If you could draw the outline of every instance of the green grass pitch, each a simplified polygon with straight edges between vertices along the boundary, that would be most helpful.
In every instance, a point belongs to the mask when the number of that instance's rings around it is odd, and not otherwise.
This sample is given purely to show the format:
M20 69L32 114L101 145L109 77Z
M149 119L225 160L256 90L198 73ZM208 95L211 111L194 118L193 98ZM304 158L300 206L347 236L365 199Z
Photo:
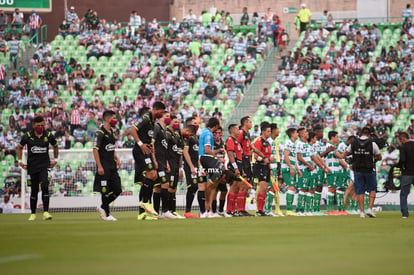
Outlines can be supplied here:
M76 213L54 214L53 221L42 221L39 214L36 222L27 222L28 215L0 215L0 274L115 274L183 274L250 274L413 274L414 266L414 218L403 220L398 212L381 212L376 219L361 219L357 216L305 217L288 217L280 218L264 217L179 220L137 221L135 212L114 213L119 222L104 222L99 219L97 213Z

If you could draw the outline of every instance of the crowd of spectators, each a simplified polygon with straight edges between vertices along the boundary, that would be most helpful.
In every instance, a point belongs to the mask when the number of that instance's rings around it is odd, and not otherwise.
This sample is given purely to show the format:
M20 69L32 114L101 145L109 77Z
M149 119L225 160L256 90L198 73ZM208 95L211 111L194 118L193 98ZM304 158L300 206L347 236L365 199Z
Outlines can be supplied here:
M200 97L202 103L220 101L224 104L228 101L238 102L254 76L257 67L265 55L269 37L271 40L274 34L265 32L266 24L273 20L262 18L258 27L251 32L237 33L233 31L232 18L228 12L218 11L213 15L204 9L199 19L190 11L179 23L174 17L168 25L159 23L156 18L149 20L132 10L128 23L110 22L99 17L97 10L89 9L82 18L74 7L70 7L62 24L58 27L60 40L70 38L76 42L78 47L85 49L85 57L69 56L62 46L55 47L52 43L41 43L36 48L29 64L24 64L20 61L16 66L6 67L0 64L0 96L2 112L2 120L0 126L0 138L1 160L16 158L16 149L21 135L30 129L33 118L38 115L44 115L46 123L46 129L54 134L61 149L80 148L91 148L94 133L102 123L102 114L105 109L111 109L116 112L119 125L115 131L117 148L132 148L133 140L128 131L131 125L147 107L157 100L163 100L171 112L177 115L183 120L191 116L195 117L202 123L215 115L221 120L223 115L217 107L213 109L196 106L183 100L188 96ZM110 75L98 74L92 59L108 61L113 55L118 53L130 63L125 68ZM14 50L13 42L16 36L0 31L0 50L4 48L3 55L18 55L20 48ZM61 178L61 174L51 187L67 195L75 190L67 175ZM77 174L73 172L72 182L82 182L83 174L95 167L59 167L58 172L81 171ZM124 83L138 83L134 91L128 94L124 87ZM13 24L11 30L20 26ZM8 71L12 72L10 76L5 75ZM22 30L22 37L27 34Z

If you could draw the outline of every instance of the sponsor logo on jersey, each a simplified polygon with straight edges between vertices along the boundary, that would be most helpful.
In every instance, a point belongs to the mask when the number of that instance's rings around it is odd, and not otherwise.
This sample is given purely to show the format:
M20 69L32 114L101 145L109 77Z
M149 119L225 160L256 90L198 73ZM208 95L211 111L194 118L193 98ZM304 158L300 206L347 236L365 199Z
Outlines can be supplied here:
M166 140L164 138L161 142L162 146L166 149L168 149L168 145Z
M105 146L105 150L109 152L114 151L115 151L115 145L113 144L108 144Z
M48 147L44 147L34 146L31 148L31 152L34 154L42 154L47 153L48 149Z

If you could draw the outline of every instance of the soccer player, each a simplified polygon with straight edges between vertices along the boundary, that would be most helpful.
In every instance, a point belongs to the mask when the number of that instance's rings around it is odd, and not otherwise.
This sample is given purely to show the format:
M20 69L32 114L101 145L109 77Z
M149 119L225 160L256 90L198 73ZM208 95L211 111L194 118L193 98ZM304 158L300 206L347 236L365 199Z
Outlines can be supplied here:
M331 172L317 152L317 148L316 143L317 141L315 132L308 132L308 142L311 147L310 150L310 155L312 160L315 165L316 163L315 169L311 172L309 180L309 194L306 195L310 197L310 201L305 205L305 213L311 213L317 216L323 216L327 214L325 214L319 211L319 209L315 210L315 205L314 201L315 197L315 193L321 172L322 170L322 176L325 173L329 173Z
M317 155L317 159L324 161L324 159L328 154L330 152L336 149L334 146L326 147L323 136L323 127L320 125L318 125L313 128L315 134L316 142L314 145ZM313 204L313 212L317 215L327 215L320 211L320 207L322 195L322 191L325 180L325 174L324 170L320 169L319 168L316 178L315 186L316 185ZM330 173L330 169L328 167Z
M95 139L93 147L93 153L97 168L97 171L95 175L94 186L94 192L101 192L101 205L96 208L100 214L101 219L105 221L117 221L117 219L110 214L109 204L115 200L122 192L121 185L121 181L118 172L121 163L115 151L115 144L116 140L112 128L116 126L117 122L115 111L107 110L102 115L104 123L95 133Z
M199 142L197 135L189 137L184 137L184 147L183 151L184 163L184 170L186 178L187 189L186 198L186 206L185 210L184 217L189 218L196 218L198 217L191 214L191 209L194 198L199 186L206 182L205 176L202 175L199 169L199 162L198 158ZM186 126L190 125L194 125L198 131L198 124L195 118L191 117L186 120ZM202 205L204 211L205 208L205 203L203 200ZM200 200L202 199L200 194Z
M311 147L307 140L309 136L307 130L304 128L299 128L297 132L298 132L299 138L296 145L296 150L298 165L299 170L302 175L298 179L298 185L299 191L296 209L296 216L304 216L305 214L305 205L310 203L311 199L310 193L308 192L309 188L309 184L311 173L315 168L315 167L311 160ZM311 215L310 211L306 215Z
M350 215L345 209L346 202L345 199L345 192L348 188L349 183L350 179L350 171L348 166L346 162L342 159L340 160L341 168L337 183L337 188L336 197L339 214L344 215ZM355 137L351 136L345 141L341 141L338 146L338 150L340 153L344 153L349 145L351 144Z
M133 155L135 162L135 183L141 185L139 196L140 203L139 204L139 211L138 220L154 220L158 218L154 217L147 214L158 215L150 202L153 190L154 182L157 178L157 173L152 156L153 148L151 144L153 135L155 119L159 119L162 118L165 110L165 106L162 102L158 101L153 104L152 110L142 116L131 128L130 132L136 142L133 149Z
M214 138L213 134L220 126L220 121L215 117L211 117L208 121L205 128L200 135L199 142L199 160L204 172L206 173L209 181L209 188L216 189L219 183L219 180L223 174L224 168L224 164L217 159L216 156L219 153L224 153L224 148L214 150ZM205 199L206 183L202 183L204 184L199 184L199 188L198 195L199 204L203 202L205 203ZM205 210L200 204L200 218L210 217L205 213ZM211 201L207 203L206 209L208 210L211 208ZM212 217L220 217L219 215Z
M251 185L253 182L253 178L251 161L252 161L251 157L252 151L258 155L263 158L264 154L252 147L251 142L250 131L253 125L250 116L246 116L241 118L240 125L241 123L240 130L240 134L237 140L241 144L243 151L243 170L242 174ZM246 200L248 192L249 192L249 188L246 184L242 184L239 191L237 195L237 206L239 211L244 211L242 212L250 215L245 209Z
M166 127L171 121L170 113L166 112L154 125L154 129L152 143L153 150L152 153L152 157L154 161L154 165L157 170L157 179L154 184L153 195L153 200L154 210L159 213L158 218L167 218L172 219L176 218L172 213L168 212L168 193L169 181L166 174L170 172L169 162L167 160L167 156L168 144L166 138ZM162 211L160 214L160 204L162 200Z
M228 192L226 183L219 183L216 189L211 191L210 197L211 203L211 208L213 215L211 216L217 216L213 214L217 213L220 217L224 215L224 211L225 201L227 193ZM225 157L225 153L223 153L225 149L225 145L222 139L223 130L221 126L213 133L214 139L214 148L219 149L224 149L219 151L216 155L216 156L224 165ZM217 194L220 190L219 207L217 212Z
M296 142L298 138L298 131L294 128L289 128L286 132L288 139L284 146L283 152L282 169L282 173L283 179L288 189L286 196L286 216L295 216L295 213L293 211L293 201L297 186L296 180L296 176L301 176L300 170L298 169L296 151Z
M31 214L28 220L33 222L36 218L37 201L39 189L39 185L41 186L43 207L44 211L43 216L43 220L51 220L52 217L49 213L49 191L48 168L53 168L56 164L56 160L59 154L57 141L51 133L45 130L45 122L43 116L36 116L33 121L33 130L26 133L22 137L17 150L17 154L20 166L24 169L27 169L27 183L31 188L30 202ZM28 155L26 165L22 161L23 149L26 144ZM49 152L49 145L53 145L54 156L55 160L50 160L48 150Z
M264 209L265 213L270 215L285 216L280 209L280 203L278 186L278 177L280 170L280 158L279 145L277 139L279 135L280 131L276 123L270 124L271 128L271 135L268 140L268 141L272 147L272 155L274 159L270 165L272 170L273 178L269 182L269 189L266 195L266 201ZM275 214L271 213L273 200L274 200L275 204ZM277 186L273 187L273 182L275 182Z
M326 158L325 162L327 166L332 172L327 175L328 190L327 197L327 215L339 215L343 214L338 211L342 210L340 205L337 213L333 207L335 193L337 192L337 185L340 179L341 169L341 165L343 165L343 161L339 161L342 157L341 153L339 152L337 147L339 143L339 139L338 132L334 131L330 131L328 134L329 141L327 145L336 149L328 154ZM339 193L339 199L343 198L343 191L341 198L341 193Z
M271 134L271 128L269 123L264 122L261 126L261 134L260 138L255 141L253 146L256 150L261 152L265 156L263 157L256 154L255 155L256 162L254 166L254 176L258 179L259 191L257 198L257 209L256 216L270 216L264 212L264 206L266 197L267 187L269 183L270 178L272 174L270 167L271 158L271 154L272 148L268 141L267 141Z
M240 134L240 132L236 124L231 124L228 126L229 136L226 142L226 148L229 161L228 164L228 169L234 172L235 176L239 177L243 171L242 150L241 144L237 140ZM233 182L230 182L230 189L228 193L227 202L227 209L225 217L239 216L241 214L245 216L244 212L236 213L236 203L237 195L242 184L245 184L238 180L234 180ZM239 202L243 203L243 199Z
M180 219L185 218L176 212L176 191L179 178L183 177L181 169L182 167L182 154L184 146L183 136L188 137L195 135L197 129L192 125L188 125L185 129L180 130L180 124L176 116L170 115L171 119L170 123L166 132L166 136L168 145L167 157L170 168L170 171L168 175L169 180L168 197L169 212L175 216Z

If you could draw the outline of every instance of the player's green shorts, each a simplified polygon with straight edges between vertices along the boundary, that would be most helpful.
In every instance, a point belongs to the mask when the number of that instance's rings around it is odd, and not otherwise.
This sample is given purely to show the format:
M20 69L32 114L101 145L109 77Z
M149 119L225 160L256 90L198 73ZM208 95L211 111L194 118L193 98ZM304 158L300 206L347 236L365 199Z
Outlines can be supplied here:
M347 171L341 171L341 172L338 177L337 184L337 188L342 189L346 189L348 187L350 179L350 172L349 170Z
M310 177L310 171L307 169L301 169L302 177L298 177L298 188L303 190L307 190L309 189Z
M327 174L327 178L326 176L328 187L335 187L336 189L338 182L339 177L340 179L340 173L338 172L334 172Z
M316 189L316 185L318 178L318 173L320 172L316 172L312 173L311 171L310 178L308 186L309 184L309 190L314 190Z
M296 175L296 173L294 177L291 177L290 173L290 169L286 168L283 168L282 171L282 175L284 182L287 187L291 186L297 188Z

